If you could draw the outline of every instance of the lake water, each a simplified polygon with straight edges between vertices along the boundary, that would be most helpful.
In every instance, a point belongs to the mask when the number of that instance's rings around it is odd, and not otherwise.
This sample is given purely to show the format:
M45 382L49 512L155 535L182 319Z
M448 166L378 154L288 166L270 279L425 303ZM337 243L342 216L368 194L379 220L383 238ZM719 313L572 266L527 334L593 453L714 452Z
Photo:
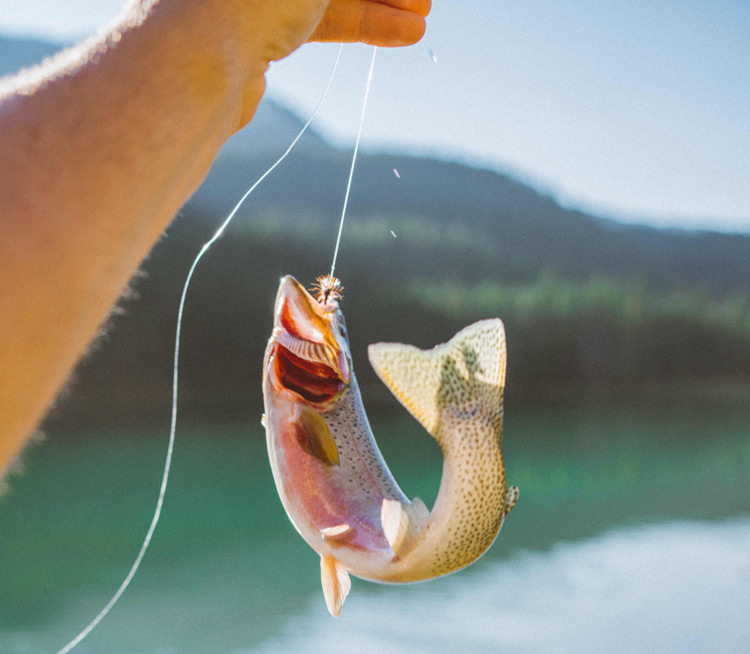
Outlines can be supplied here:
M347 654L354 650L395 654L414 652L532 653L631 652L687 653L692 652L747 653L750 640L750 518L717 523L685 522L615 530L581 543L560 543L545 553L519 552L506 560L487 563L453 579L407 587L401 592L367 592L352 602L335 626L327 622L316 597L305 610L293 615L281 632L259 647L236 651L269 654L300 652Z
M263 653L365 651L369 654L419 652L747 652L750 635L750 406L653 406L508 408L504 448L509 480L522 488L519 501L489 553L469 569L436 581L406 586L381 586L356 580L338 621L328 616L320 589L318 560L288 523L275 494L260 430L253 426L179 429L172 478L161 522L138 574L118 605L75 652L131 654ZM48 441L27 452L25 474L11 482L11 492L0 499L0 654L55 652L77 634L110 598L132 563L153 512L166 446L166 430L49 435ZM438 448L408 418L374 420L375 433L394 472L408 494L433 501L441 474Z

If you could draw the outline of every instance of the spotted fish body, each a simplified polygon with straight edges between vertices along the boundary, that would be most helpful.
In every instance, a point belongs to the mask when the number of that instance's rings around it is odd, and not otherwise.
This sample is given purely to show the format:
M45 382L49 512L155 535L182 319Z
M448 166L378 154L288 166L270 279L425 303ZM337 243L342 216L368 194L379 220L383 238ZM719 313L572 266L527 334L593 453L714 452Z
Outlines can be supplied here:
M328 296L317 301L289 275L281 280L276 302L274 329L265 354L263 384L268 452L277 488L286 512L302 537L321 557L321 577L328 610L337 616L350 587L349 573L373 581L397 583L424 580L453 572L475 561L494 541L519 492L515 487L507 488L502 453L502 398L506 361L504 332L501 320L486 320L467 327L447 343L428 351L401 344L375 344L367 352L376 372L393 393L437 441L444 455L443 475L437 498L431 512L419 498L408 499L389 471L373 437L353 370L343 317L337 299Z

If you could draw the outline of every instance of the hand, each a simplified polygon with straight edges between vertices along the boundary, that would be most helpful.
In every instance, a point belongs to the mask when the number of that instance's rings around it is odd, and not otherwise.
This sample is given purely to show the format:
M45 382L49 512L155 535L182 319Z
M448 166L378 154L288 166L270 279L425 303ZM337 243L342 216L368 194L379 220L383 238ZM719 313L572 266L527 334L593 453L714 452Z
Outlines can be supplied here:
M196 28L203 33L211 32L217 42L230 47L230 65L239 73L245 87L242 116L237 128L245 125L252 115L265 88L265 73L270 63L285 58L306 42L361 42L376 46L393 47L409 45L421 40L426 28L425 18L431 9L431 0L204 0L200 3L186 5L180 0L161 0L161 4L192 12Z
M319 24L307 41L330 42L361 42L384 47L406 46L415 43L421 39L425 31L425 19L431 9L431 0L331 0Z
M231 28L240 39L240 47L245 46L262 55L261 67L265 69L269 63L286 57L306 42L363 42L375 46L392 47L410 45L420 40L425 32L425 18L431 9L431 0L283 0L236 0L229 2L222 0L225 16L229 17ZM207 0L207 5L215 5L213 0Z

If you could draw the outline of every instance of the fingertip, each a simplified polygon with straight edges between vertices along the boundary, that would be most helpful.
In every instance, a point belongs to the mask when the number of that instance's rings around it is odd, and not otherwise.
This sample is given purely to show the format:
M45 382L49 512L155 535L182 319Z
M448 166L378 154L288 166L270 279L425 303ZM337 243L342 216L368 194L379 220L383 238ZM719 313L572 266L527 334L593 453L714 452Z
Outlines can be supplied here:
M412 45L421 40L426 30L426 21L423 16L413 12L398 11L397 21L391 12L374 12L366 24L359 39L364 43L381 47L400 47Z
M415 16L408 21L409 25L404 24L403 42L398 45L405 46L412 45L420 41L423 37L426 31L426 21L424 17L420 15L421 16Z

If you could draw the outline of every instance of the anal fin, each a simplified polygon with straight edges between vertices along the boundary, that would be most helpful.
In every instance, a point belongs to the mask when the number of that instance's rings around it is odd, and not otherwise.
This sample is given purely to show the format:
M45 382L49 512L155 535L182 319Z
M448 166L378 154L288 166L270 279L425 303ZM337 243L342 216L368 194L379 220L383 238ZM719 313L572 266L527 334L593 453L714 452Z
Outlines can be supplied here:
M519 488L516 486L509 486L506 491L504 507L503 512L503 518L507 517L509 513L514 506L519 496Z
M408 505L396 500L384 499L381 506L381 521L385 537L397 557L401 557L409 551L426 527L429 520L429 511L422 500L415 497Z
M334 617L338 617L342 606L351 588L351 582L347 570L332 555L328 554L321 557L321 577L322 587L327 607L330 613Z

